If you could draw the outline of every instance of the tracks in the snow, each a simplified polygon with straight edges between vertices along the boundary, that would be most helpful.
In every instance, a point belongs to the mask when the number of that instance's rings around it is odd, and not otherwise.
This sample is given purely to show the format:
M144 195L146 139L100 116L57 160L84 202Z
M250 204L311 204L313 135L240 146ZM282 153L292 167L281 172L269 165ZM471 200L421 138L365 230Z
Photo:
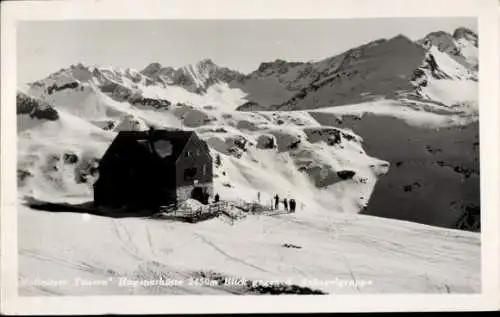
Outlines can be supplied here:
M133 242L130 233L125 225L119 223L119 220L112 219L113 230L118 239L121 243L121 248L130 255L134 258L140 261L145 260L139 256L139 251L137 247Z
M235 257L227 253L223 250L221 249L213 243L201 235L195 233L193 234L202 240L202 241L226 257L234 261L245 265L253 268L262 272L269 272L262 268Z

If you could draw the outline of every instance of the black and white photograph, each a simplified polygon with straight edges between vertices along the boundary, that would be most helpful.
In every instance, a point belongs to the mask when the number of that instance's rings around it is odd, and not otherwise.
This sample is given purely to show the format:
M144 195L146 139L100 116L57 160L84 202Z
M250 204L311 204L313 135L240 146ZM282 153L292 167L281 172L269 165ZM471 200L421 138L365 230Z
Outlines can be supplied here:
M479 18L472 16L395 16L338 18L102 19L21 20L16 22L15 81L15 149L2 147L2 151L15 151L15 196L17 260L16 289L20 298L128 295L341 295L478 295L485 291L482 276L485 208L482 181L489 169L480 170L484 135L480 135L480 86L484 78L479 73L490 66L479 62L483 49Z

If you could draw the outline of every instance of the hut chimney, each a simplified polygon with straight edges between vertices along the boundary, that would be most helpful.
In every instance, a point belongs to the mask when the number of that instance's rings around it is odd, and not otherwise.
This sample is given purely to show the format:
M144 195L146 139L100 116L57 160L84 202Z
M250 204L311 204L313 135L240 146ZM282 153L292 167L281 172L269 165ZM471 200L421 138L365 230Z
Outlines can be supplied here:
M155 130L154 126L150 126L148 131L147 132L148 138L151 142L152 141L155 131Z
M152 126L151 125L146 133L147 135L147 141L149 145L151 150L154 152L156 152L153 144L154 140L155 128Z

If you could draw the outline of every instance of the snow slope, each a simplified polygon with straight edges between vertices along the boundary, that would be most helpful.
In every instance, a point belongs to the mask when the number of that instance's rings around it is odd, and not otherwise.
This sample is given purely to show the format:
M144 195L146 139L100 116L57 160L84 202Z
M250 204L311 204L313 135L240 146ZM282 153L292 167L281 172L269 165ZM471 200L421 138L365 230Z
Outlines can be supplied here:
M247 200L256 200L258 190L266 197L270 197L277 193L283 197L287 196L294 197L306 205L316 206L322 209L330 209L334 206L339 211L356 212L366 204L371 190L378 176L383 174L388 168L387 163L366 155L362 147L360 138L347 131L322 127L307 114L284 115L279 113L252 114L235 112L231 114L225 112L193 110L186 109L184 116L183 125L187 128L195 126L201 137L206 140L212 149L221 156L221 165L215 168L215 190L227 199L243 198ZM59 110L61 117L58 121L44 123L36 128L21 132L18 140L19 162L19 170L32 176L28 177L22 188L32 192L42 192L52 187L40 182L38 175L50 183L52 179L44 176L48 173L46 165L53 159L63 163L55 172L60 173L67 169L76 168L77 164L64 163L63 156L71 152L79 158L88 153L95 159L100 158L118 130L125 129L138 129L152 123L147 120L153 117L158 121L155 111L142 116L142 120L126 117L111 131L105 131L79 118ZM276 141L276 148L257 148L257 140L264 135L268 135ZM197 128L199 122L193 113L209 116L214 120L211 125L201 125ZM343 180L335 173L346 170L357 172L352 180ZM62 189L55 196L64 196L68 194L75 194L75 189ZM60 176L66 179L75 180L75 175ZM299 142L295 148L290 148L294 142ZM285 122L278 125L272 121ZM301 125L293 125L294 120ZM81 139L87 140L83 145Z
M442 106L430 103L424 103L411 100L394 100L382 99L377 101L334 107L320 109L308 111L312 113L329 113L337 115L340 121L343 116L349 115L361 117L365 114L372 114L382 116L387 116L400 119L413 126L434 129L442 127L465 125L478 120L478 109L466 103L468 95L462 99L457 93L457 100L464 103L455 107L450 107ZM444 90L449 96L449 90ZM473 105L478 105L475 101Z
M35 127L18 132L18 185L23 192L44 199L48 199L59 196L64 193L75 195L91 195L90 187L84 182L79 180L83 169L87 169L96 159L103 155L107 147L113 139L113 134L102 130L80 118L58 110L59 120L53 121L39 122ZM28 119L33 121L38 119Z
M257 283L290 283L331 294L354 293L470 293L480 292L480 249L479 234L440 229L406 222L348 214L313 216L309 208L292 215L250 216L231 225L223 217L196 224L186 224L150 219L124 218L107 218L85 214L57 213L29 209L19 204L19 259L21 295L180 294L249 294L249 290L236 285L216 286L203 280L200 285L189 286L190 279L199 277L199 272L206 272L208 277L218 274L226 278L245 279ZM156 283L161 280L178 284L174 286L132 285L138 281ZM38 281L56 281L57 285L48 285ZM296 248L284 248L287 243Z

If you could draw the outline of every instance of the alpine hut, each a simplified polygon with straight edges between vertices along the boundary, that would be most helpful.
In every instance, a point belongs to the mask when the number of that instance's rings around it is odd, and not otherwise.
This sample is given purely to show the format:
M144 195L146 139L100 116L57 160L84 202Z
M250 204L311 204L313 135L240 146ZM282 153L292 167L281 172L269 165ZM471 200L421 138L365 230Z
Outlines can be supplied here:
M182 131L154 130L145 131L121 131L114 140L105 153L99 163L99 177L94 186L94 203L98 206L123 207L150 209L156 210L162 206L172 205L189 198L195 199L206 204L209 196L213 195L213 180L212 159L207 144L192 131Z

